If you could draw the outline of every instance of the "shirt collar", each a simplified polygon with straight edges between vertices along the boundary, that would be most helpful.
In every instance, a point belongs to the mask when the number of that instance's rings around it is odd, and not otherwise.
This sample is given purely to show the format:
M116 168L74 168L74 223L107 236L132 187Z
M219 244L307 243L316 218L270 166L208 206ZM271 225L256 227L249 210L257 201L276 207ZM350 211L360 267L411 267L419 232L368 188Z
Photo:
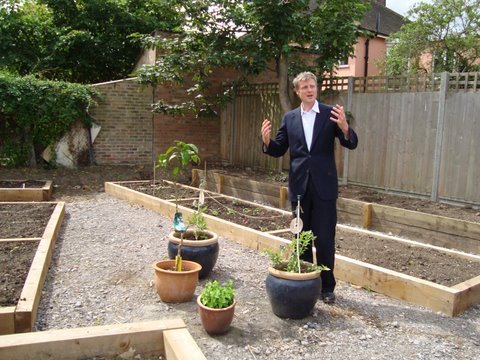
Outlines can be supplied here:
M311 110L309 111L304 111L303 108L303 104L301 104L301 115L303 115L313 111L313 112L317 113L321 112L319 110L319 105L317 100L315 100L315 102Z

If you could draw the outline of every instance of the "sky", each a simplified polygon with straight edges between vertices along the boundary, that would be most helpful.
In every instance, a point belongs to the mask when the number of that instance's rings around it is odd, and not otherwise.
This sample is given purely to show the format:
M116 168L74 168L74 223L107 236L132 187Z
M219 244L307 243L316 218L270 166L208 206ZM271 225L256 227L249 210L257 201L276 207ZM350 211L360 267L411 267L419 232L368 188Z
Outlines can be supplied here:
M431 1L429 0L386 0L386 6L396 12L404 16L405 16L408 10L414 5L422 2L431 3Z

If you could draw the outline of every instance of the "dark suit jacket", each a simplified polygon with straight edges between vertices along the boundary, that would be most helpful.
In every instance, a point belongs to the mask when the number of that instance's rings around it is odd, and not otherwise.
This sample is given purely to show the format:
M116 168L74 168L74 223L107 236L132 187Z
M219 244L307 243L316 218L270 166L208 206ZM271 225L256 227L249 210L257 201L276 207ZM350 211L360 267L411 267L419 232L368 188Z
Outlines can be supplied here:
M301 117L301 108L299 107L285 114L275 139L271 140L268 147L263 146L263 152L274 157L279 157L284 155L289 147L290 149L289 194L290 201L297 201L297 195L304 196L310 176L321 200L335 200L338 196L338 181L334 155L334 139L338 136L341 145L349 149L355 149L358 142L357 136L353 129L349 126L349 140L346 140L342 132L335 122L330 120L332 107L319 103L319 112L316 116L314 127L311 148L309 152L306 142Z

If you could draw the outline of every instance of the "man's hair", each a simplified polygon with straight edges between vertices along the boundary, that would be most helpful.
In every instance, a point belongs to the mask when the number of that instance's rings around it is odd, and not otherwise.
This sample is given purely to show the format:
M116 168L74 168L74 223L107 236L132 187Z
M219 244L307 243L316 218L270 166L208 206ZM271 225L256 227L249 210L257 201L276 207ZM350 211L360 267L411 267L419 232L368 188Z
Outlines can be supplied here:
M316 75L311 72L305 71L307 72L302 72L300 73L294 78L293 83L294 88L297 89L297 87L300 81L308 80L309 79L313 79L317 85L317 79Z

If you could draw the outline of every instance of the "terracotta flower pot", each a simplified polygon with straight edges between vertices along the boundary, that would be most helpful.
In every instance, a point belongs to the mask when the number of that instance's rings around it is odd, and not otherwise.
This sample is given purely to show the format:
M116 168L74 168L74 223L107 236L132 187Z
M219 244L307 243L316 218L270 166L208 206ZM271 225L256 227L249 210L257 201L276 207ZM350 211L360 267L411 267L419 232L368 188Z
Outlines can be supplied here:
M184 233L183 245L182 246L181 255L183 259L199 263L203 267L199 274L199 279L204 279L209 275L217 261L219 252L218 235L215 233L207 230L203 231L209 238L204 240L194 240L194 233L191 229ZM177 254L178 246L180 243L180 239L179 234L175 232L171 232L168 237L169 240L168 245L168 255L170 259L174 259Z
M175 260L163 260L153 263L152 265L155 271L155 284L156 290L162 301L169 303L180 303L190 301L193 297L198 282L201 265L192 261L182 260L182 272L175 271Z
M316 272L300 273L294 273L279 270L269 267L269 274L266 280L266 289L274 314L281 318L300 319L308 316L315 305L320 294L321 288L321 284L320 273Z
M207 307L200 302L201 294L197 298L198 311L201 319L202 324L206 332L211 335L217 335L225 333L229 330L232 321L234 316L234 312L236 303L236 300L234 300L233 304L225 308L220 309Z

